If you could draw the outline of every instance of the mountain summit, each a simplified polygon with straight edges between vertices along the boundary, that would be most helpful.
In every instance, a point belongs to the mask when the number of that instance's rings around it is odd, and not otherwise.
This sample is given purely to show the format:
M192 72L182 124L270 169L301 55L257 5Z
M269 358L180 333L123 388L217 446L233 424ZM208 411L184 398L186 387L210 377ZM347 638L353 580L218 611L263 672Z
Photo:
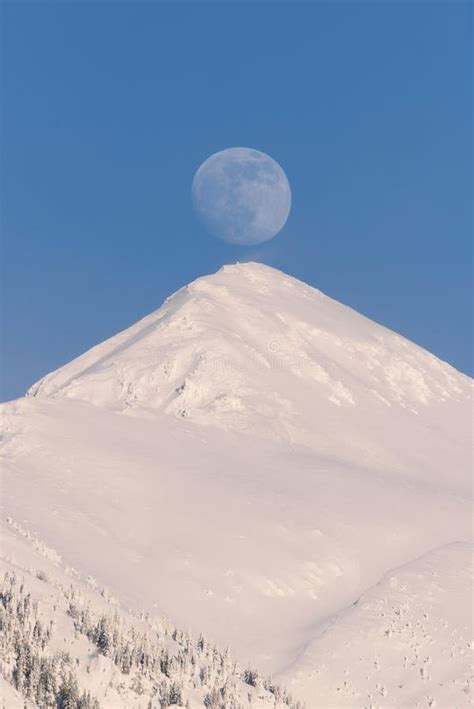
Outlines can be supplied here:
M393 451L393 427L400 427L411 439L418 438L418 450L427 442L429 460L433 459L432 440L427 441L426 425L453 427L451 419L469 403L469 379L419 347L298 280L263 264L248 263L225 266L216 273L196 280L167 299L160 309L37 382L28 392L29 396L76 399L119 412L149 416L158 410L178 418L314 448L321 452L339 451L339 455L356 456L364 463L392 462L398 466L403 455L397 443Z

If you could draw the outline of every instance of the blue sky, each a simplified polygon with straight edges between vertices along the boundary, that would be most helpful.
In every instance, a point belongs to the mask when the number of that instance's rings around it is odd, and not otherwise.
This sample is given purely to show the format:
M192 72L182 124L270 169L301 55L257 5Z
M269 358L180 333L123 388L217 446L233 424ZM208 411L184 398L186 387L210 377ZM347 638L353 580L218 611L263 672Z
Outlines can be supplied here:
M207 3L159 2L3 2L3 19L3 216L3 354L4 398L20 396L33 381L157 308L167 295L196 277L214 271L224 263L253 258L287 271L422 345L463 371L471 371L470 335L472 155L471 64L472 6L467 2L273 2ZM193 174L202 161L217 150L234 146L251 146L272 155L286 170L292 189L294 207L280 236L252 252L214 239L206 233L193 214L190 193Z

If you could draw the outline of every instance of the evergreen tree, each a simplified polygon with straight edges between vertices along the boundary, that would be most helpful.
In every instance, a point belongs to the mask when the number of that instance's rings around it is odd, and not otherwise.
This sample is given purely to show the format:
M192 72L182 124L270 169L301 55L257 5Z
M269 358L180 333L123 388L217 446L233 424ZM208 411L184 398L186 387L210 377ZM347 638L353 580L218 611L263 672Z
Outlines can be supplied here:
M77 709L79 701L79 692L76 678L70 673L62 680L57 697L57 703L58 709Z

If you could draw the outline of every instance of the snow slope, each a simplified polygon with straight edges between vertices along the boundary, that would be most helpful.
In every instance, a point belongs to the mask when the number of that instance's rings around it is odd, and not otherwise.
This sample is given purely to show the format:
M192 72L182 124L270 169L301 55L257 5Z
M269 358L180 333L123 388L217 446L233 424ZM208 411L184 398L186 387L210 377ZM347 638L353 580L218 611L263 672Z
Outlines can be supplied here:
M472 651L474 647L472 637L472 617L468 611L472 602L472 548L470 544L456 543L440 547L384 576L377 586L370 589L329 623L320 636L313 640L284 676L288 678L291 688L302 696L317 697L319 706L381 706L394 707L421 706L460 707L473 705Z
M305 699L309 709L330 706L427 706L467 706L471 700L464 683L468 657L457 649L447 670L440 670L449 640L446 632L423 621L424 603L435 571L440 615L464 648L471 623L465 556L471 540L470 380L422 349L302 283L271 268L253 263L229 266L176 292L159 310L36 383L25 398L3 406L3 512L24 524L78 569L91 574L134 610L153 610L231 649L244 662L249 659L265 672L281 673L297 698ZM380 605L400 603L403 596L416 637L394 633L379 616ZM432 681L405 666L411 643L424 647L419 621L431 639ZM346 643L363 659L355 663ZM389 585L393 576L405 591Z
M142 614L134 615L122 608L106 589L100 589L93 578L82 578L76 570L64 564L58 554L12 520L1 529L9 554L0 559L0 677L0 689L3 706L14 707L34 706L75 709L157 709L170 705L216 709L223 703L230 708L302 709L284 689L249 666L240 667L227 652L221 652L204 637L194 638L185 631L173 627L164 619Z

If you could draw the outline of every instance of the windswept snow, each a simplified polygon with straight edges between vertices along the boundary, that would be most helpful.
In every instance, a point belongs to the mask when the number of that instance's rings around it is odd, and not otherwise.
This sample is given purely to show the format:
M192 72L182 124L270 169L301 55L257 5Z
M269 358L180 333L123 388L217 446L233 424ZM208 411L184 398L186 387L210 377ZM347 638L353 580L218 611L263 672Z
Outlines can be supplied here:
M471 537L470 380L426 351L289 276L260 264L238 264L194 282L168 299L158 311L34 384L27 397L3 406L3 511L26 526L82 573L91 573L127 606L168 616L176 625L205 633L244 662L249 659L263 671L281 675L309 709L332 706L469 706L467 644L471 623L467 558Z

